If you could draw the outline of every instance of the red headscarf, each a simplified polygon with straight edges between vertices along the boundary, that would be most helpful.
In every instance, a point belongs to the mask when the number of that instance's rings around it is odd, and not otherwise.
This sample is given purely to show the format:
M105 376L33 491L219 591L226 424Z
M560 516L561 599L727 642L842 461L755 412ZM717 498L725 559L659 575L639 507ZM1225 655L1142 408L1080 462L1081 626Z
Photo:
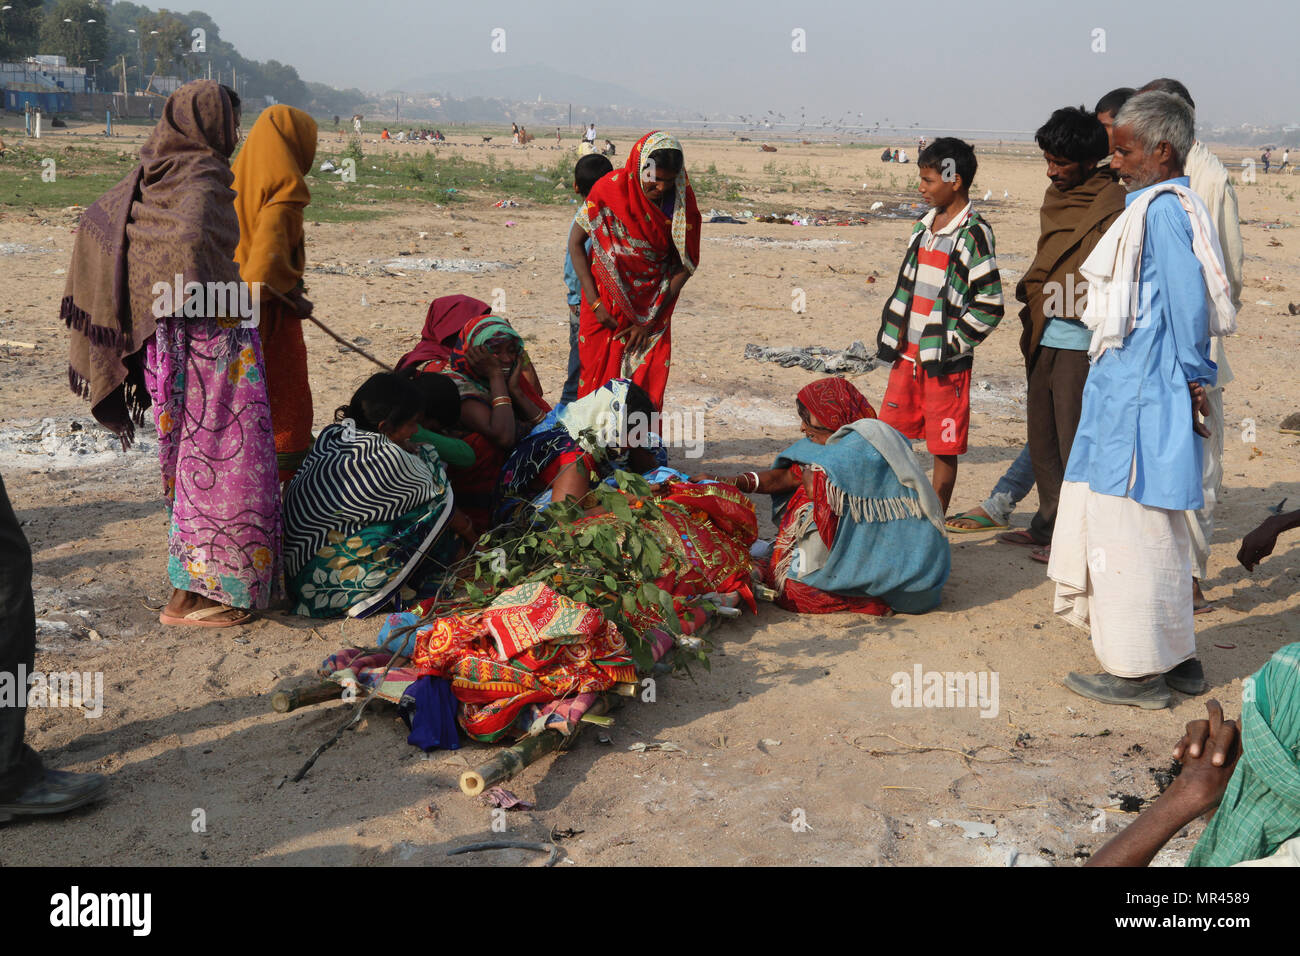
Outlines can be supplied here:
M667 304L667 283L677 259L692 274L699 262L701 217L684 165L676 179L671 217L645 196L640 183L643 166L653 151L660 149L682 150L679 142L668 134L655 130L638 141L629 153L624 168L607 174L594 185L579 216L579 224L587 230L592 241L592 271L602 300L623 328L635 323L653 332L661 330L671 313L663 307Z
M401 359L397 366L398 370L410 365L421 366L435 358L445 362L451 359L452 351L446 340L454 338L470 321L491 312L490 306L480 300L464 295L449 295L433 300L428 309L419 345Z
M829 377L810 383L797 393L797 400L828 429L833 431L864 418L877 418L876 412L859 390L845 379L834 377Z

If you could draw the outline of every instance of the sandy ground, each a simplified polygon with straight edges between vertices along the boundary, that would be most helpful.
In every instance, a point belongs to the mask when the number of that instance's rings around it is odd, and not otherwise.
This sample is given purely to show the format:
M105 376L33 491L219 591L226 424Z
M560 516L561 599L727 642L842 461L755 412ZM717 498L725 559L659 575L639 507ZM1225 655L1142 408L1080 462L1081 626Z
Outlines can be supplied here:
M1065 671L1096 669L1087 635L1054 619L1044 567L987 534L953 538L953 572L940 609L920 617L797 616L768 605L719 631L711 672L659 680L655 703L629 702L602 746L589 732L570 753L541 760L508 785L536 809L507 814L508 838L541 839L554 828L582 831L563 843L574 864L1074 864L1132 817L1114 810L1123 794L1151 798L1183 724L1204 714L1202 700L1176 695L1173 709L1154 712L1096 706L1061 687ZM27 736L53 766L109 773L111 798L65 819L0 827L0 862L73 864L534 863L524 850L446 860L446 848L492 836L492 810L458 791L457 775L492 751L478 746L422 757L393 713L375 708L297 784L281 783L348 715L341 703L276 716L267 705L272 690L306 683L327 653L374 638L375 622L317 623L273 613L244 628L216 631L163 629L147 606L163 602L166 522L152 440L117 453L65 385L66 333L56 319L76 216L0 211L0 247L4 290L0 337L37 346L0 348L0 467L35 554L39 669L103 672L104 709L97 720L57 707L29 711ZM798 435L792 397L812 373L742 359L745 343L843 346L873 339L910 225L904 216L844 228L706 224L701 266L676 311L669 406L704 410L704 459L676 462L694 471L762 467ZM1286 304L1300 298L1298 177L1261 176L1259 184L1239 186L1247 273L1240 332L1227 347L1238 379L1228 390L1225 478L1207 590L1220 609L1197 619L1198 643L1214 696L1237 714L1242 681L1281 644L1298 639L1300 548L1293 537L1250 576L1233 561L1239 539L1285 497L1300 505L1298 440L1278 433L1278 421L1297 408L1294 365L1300 326ZM487 196L446 209L416 206L365 224L313 224L308 216L308 253L310 294L323 321L392 361L415 341L429 299L458 291L490 300L499 289L552 394L559 393L568 344L561 265L571 206L497 209ZM790 211L866 210L873 201L913 200L914 167L881 167L877 151L785 143L772 155L751 144L690 140L687 164L774 185L775 171L806 169L825 186L765 197ZM977 352L970 452L961 463L953 510L979 503L1025 440L1024 384L1014 315ZM1007 291L1031 261L1045 170L1031 146L984 147L974 192L993 227ZM989 671L999 678L998 711L892 707L891 674L922 671ZM372 367L308 327L316 423L323 425ZM379 274L374 265L401 255L505 262L509 267L478 274L402 269L404 276ZM888 372L880 368L852 380L878 405ZM558 153L536 148L497 155L548 166ZM1161 856L1166 863L1186 858L1199 824ZM628 752L632 743L670 740L686 752ZM988 823L997 834L965 838L952 820ZM807 294L806 315L790 312L795 288ZM1036 500L1031 496L1014 520L1025 525ZM615 137L623 156L633 137Z

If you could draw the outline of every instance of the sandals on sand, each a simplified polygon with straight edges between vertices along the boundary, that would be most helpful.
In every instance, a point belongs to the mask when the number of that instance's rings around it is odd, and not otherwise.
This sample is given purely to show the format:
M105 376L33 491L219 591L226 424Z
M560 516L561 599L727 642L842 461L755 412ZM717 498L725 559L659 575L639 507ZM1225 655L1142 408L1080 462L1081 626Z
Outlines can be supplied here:
M1032 548L1029 556L1034 560L1047 565L1050 561L1051 545Z
M239 611L243 610L223 605L214 605L199 609L180 617L169 615L164 609L159 618L161 624L172 626L193 626L209 628L222 628L242 625L252 621L253 615L249 612L244 612L236 619L214 621L209 619L221 614L233 610Z
M965 512L946 519L945 526L949 533L958 534L978 533L993 530L1007 529L1009 525L997 522L987 515L978 515L971 512ZM955 527L952 522L963 519L975 522L977 527L969 528Z
M1000 542L1012 545L1033 548L1040 548L1048 546L1035 539L1026 530L1016 530L997 535L997 538Z

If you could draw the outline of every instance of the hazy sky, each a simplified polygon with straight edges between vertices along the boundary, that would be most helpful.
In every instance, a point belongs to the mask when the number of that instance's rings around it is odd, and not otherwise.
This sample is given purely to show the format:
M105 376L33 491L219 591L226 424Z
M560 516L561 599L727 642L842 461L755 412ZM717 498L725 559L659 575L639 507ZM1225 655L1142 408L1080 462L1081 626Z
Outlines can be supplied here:
M412 0L201 0L200 5L247 57L290 62L305 79L381 91L416 74L539 64L640 89L681 108L683 116L776 111L795 116L805 106L809 120L861 113L870 122L970 129L1034 129L1056 106L1093 102L1112 88L1169 74L1185 81L1197 103L1198 121L1213 125L1248 122L1264 125L1300 122L1300 58L1296 51L1300 6L1292 0L1232 3L1221 0L1097 0L1069 5L1029 0L834 0L564 0L448 3ZM491 52L493 28L505 29L506 52ZM806 53L792 52L792 30L806 31ZM1093 52L1095 29L1104 30L1105 52Z

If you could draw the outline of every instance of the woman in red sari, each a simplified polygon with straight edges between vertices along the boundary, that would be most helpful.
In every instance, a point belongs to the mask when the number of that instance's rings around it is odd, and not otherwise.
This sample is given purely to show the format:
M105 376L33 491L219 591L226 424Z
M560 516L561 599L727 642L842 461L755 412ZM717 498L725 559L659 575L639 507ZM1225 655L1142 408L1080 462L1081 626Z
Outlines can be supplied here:
M701 218L686 172L681 144L671 135L657 131L647 134L632 148L623 169L606 174L592 189L570 232L569 252L582 289L579 335L580 375L578 393L580 398L616 378L628 378L647 392L657 408L662 408L671 354L670 321L677 297L699 262ZM589 237L592 243L590 262L583 246Z

